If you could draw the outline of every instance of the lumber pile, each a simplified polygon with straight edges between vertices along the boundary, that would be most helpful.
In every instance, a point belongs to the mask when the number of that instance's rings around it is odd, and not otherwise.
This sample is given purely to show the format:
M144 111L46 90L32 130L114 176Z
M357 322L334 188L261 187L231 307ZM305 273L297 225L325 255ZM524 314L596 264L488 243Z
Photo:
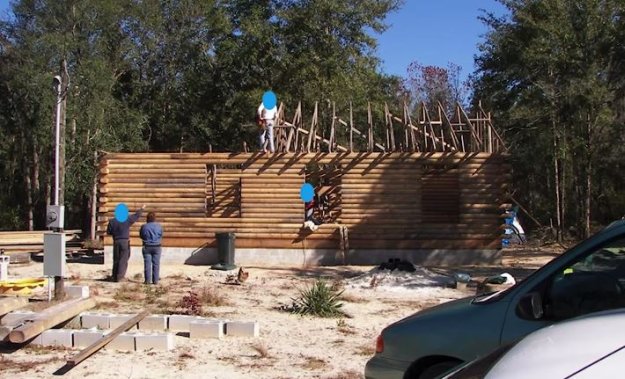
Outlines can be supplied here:
M50 231L4 231L0 232L0 250L4 251L5 254L36 253L43 251L43 245L44 233L49 232ZM66 248L68 252L76 251L82 249L81 230L66 230Z
M100 174L98 225L99 235L105 236L106 227L117 203L126 203L132 212L145 203L148 211L155 211L165 230L164 246L183 247L216 246L215 233L227 231L237 233L237 247L266 248L319 248L338 249L341 245L340 229L346 227L349 232L349 247L360 249L497 249L500 245L502 219L500 207L504 201L511 170L504 154L478 153L363 152L359 153L281 153L273 155L250 153L123 153L105 155L101 161ZM310 180L314 166L325 168L325 177L319 188L329 195L330 202L327 222L313 233L303 232L304 204L300 197L301 184ZM137 234L142 220L131 227L132 244L141 245ZM107 236L105 243L112 243Z

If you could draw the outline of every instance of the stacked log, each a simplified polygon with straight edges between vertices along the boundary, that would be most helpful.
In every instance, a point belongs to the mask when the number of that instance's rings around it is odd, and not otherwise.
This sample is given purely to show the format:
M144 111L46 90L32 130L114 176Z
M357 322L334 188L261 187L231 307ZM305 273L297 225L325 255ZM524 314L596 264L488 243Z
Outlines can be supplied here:
M155 211L165 230L164 246L185 247L215 246L215 232L236 232L238 247L271 248L340 248L340 226L349 228L349 247L360 249L494 249L500 245L502 219L500 210L510 178L510 168L504 155L481 153L286 153L271 155L248 153L176 153L139 153L135 154L109 154L104 157L101 168L98 230L102 236L117 203L125 203L133 210L145 203L148 211ZM323 186L332 199L330 220L313 233L306 232L301 228L304 218L304 204L300 197L300 189L307 177L307 169L311 164L335 167L331 181ZM132 243L139 246L138 232L142 220L131 228Z
M43 252L43 245L44 233L47 233L51 231L4 231L0 233L0 249L7 255L17 255ZM66 251L69 252L81 250L82 246L81 230L66 230Z

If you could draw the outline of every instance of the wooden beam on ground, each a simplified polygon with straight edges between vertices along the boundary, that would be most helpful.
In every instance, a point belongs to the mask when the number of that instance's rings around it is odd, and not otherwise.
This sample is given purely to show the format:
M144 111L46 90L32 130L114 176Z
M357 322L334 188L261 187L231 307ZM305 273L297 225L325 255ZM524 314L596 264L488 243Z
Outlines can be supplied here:
M2 297L0 300L0 317L12 311L13 310L18 309L28 304L28 299L24 297Z
M105 336L84 349L80 352L67 360L67 366L73 367L77 365L99 350L119 335L132 327L149 315L149 311L143 311L118 327Z
M85 299L73 299L59 303L21 321L21 325L13 329L9 334L9 340L13 343L22 343L40 334L44 331L64 322L89 309L93 308L97 304L93 298Z

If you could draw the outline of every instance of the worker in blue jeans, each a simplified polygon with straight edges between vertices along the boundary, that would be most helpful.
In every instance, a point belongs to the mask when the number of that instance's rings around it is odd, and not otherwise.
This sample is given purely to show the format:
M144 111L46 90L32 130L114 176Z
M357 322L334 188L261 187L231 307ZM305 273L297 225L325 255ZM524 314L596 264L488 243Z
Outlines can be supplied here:
M149 212L147 216L147 223L141 226L140 231L140 236L143 241L143 247L142 251L144 260L144 275L145 279L144 284L158 284L159 277L161 250L161 241L163 234L162 226L156 221L156 216L154 212Z

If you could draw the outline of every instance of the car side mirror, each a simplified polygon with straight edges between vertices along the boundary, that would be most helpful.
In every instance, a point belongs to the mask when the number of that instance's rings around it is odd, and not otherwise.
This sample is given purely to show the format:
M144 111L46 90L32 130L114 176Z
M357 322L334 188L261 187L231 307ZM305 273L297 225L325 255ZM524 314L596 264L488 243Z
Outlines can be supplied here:
M536 320L541 319L544 315L543 302L541 294L538 292L530 292L521 298L517 307L517 311L520 317L524 319Z

